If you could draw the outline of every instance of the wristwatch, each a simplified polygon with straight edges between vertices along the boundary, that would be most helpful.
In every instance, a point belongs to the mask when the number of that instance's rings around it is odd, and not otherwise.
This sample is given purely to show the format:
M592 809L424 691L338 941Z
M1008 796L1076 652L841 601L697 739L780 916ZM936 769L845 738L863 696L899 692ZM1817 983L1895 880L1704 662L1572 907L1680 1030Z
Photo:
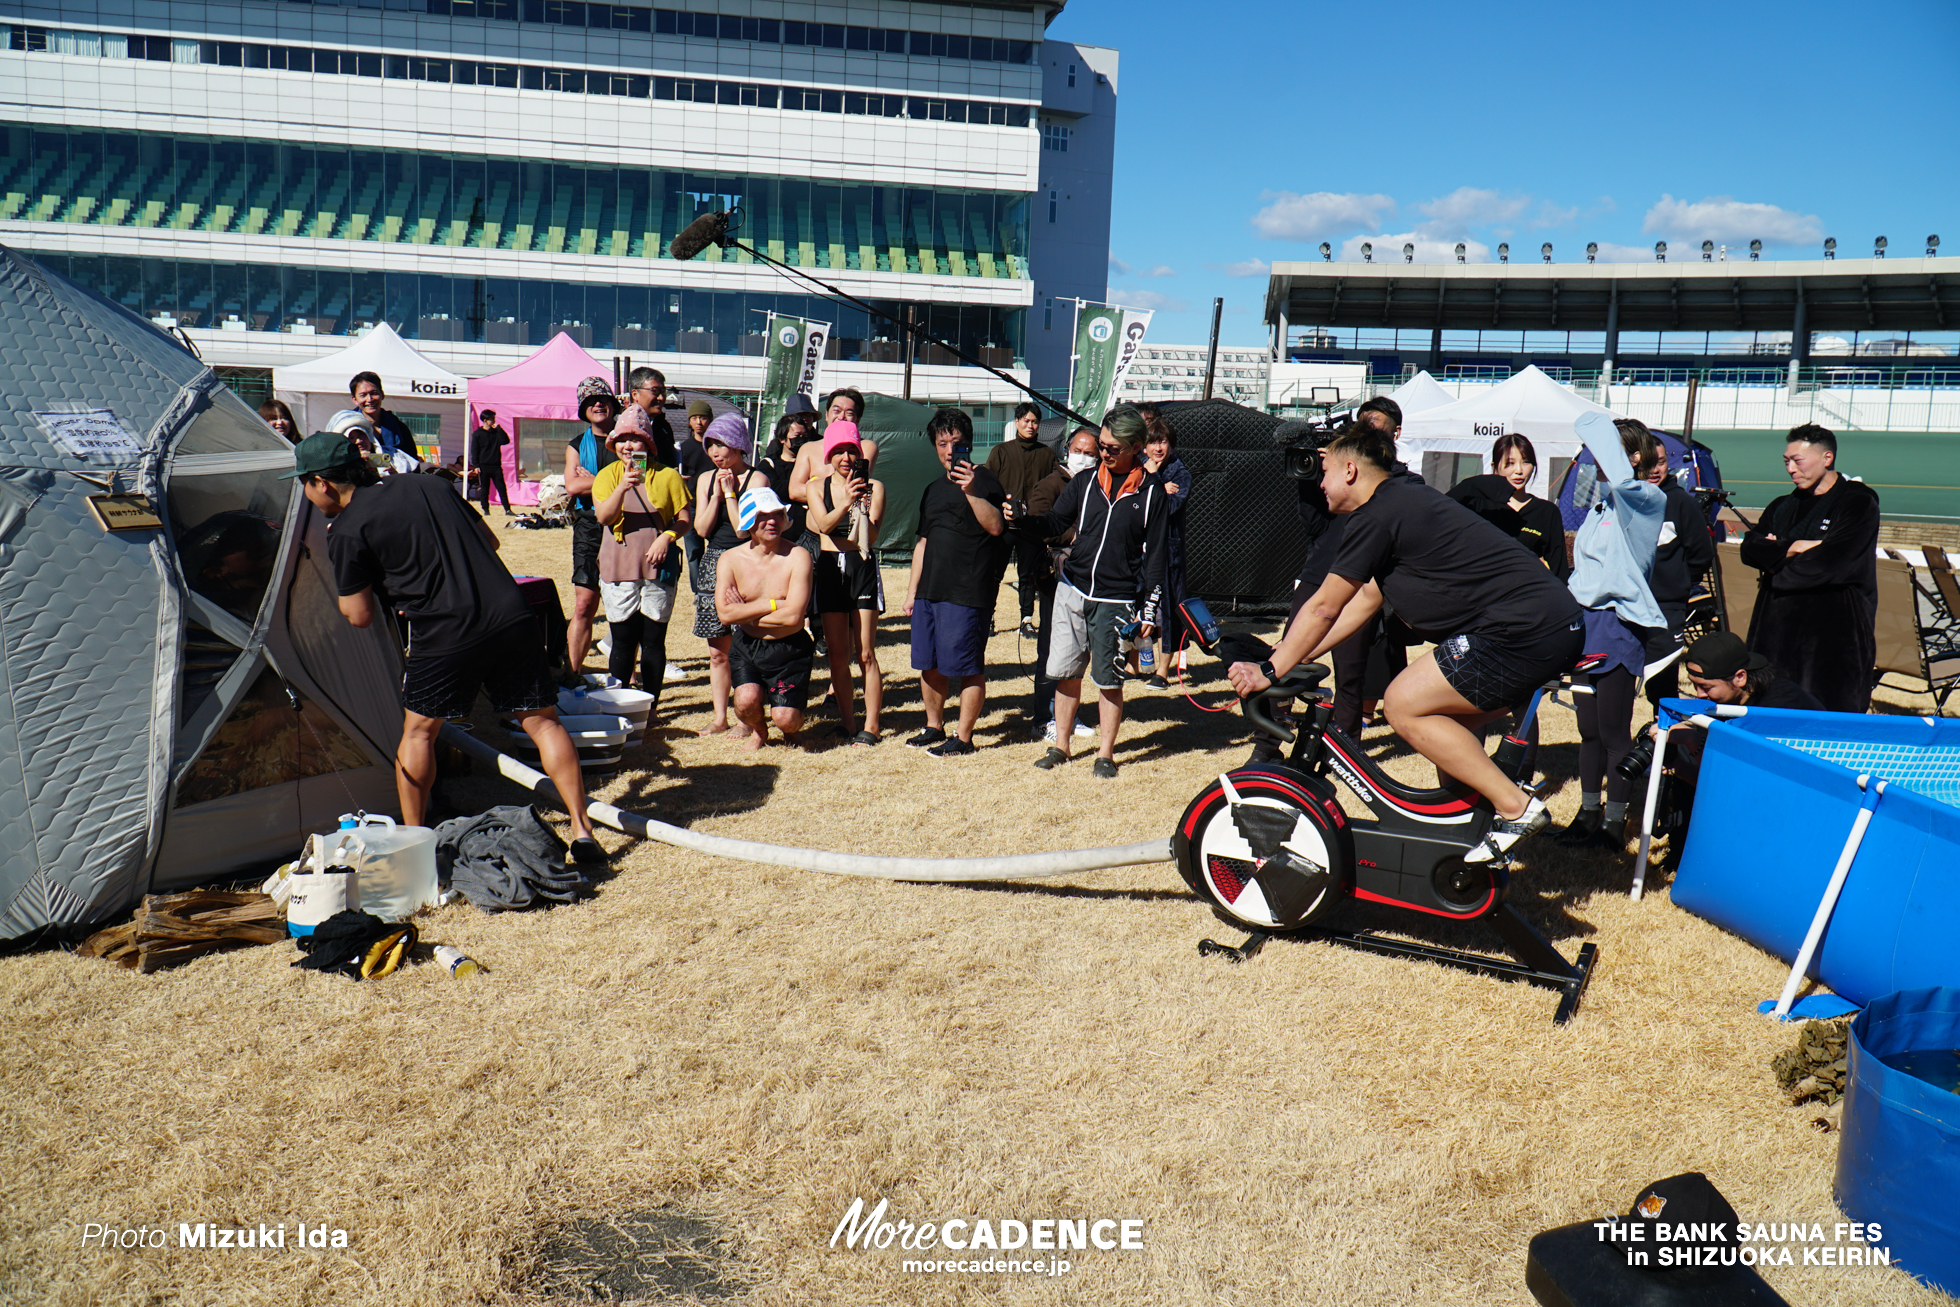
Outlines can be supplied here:
M1258 663L1258 669L1271 683L1276 685L1283 678L1274 668L1272 663L1269 659Z

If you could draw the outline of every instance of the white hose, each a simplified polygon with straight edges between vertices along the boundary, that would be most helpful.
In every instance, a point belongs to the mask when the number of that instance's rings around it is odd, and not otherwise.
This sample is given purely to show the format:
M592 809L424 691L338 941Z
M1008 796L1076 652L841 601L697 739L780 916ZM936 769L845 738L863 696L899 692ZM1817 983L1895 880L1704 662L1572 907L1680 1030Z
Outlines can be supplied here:
M793 848L694 832L595 800L588 803L589 819L631 835L718 857L834 874L913 882L967 882L1036 879L1094 870L1167 861L1173 857L1167 837L1123 846L1035 854L974 858L913 858L872 856ZM444 726L441 738L465 753L495 765L503 776L562 806L556 788L545 774L516 760L455 726Z

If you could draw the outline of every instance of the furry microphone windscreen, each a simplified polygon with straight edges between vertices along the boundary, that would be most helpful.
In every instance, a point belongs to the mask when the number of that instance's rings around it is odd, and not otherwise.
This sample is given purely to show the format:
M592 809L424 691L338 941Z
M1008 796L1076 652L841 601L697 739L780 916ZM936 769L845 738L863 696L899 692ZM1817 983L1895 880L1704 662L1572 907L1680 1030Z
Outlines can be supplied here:
M728 227L728 212L722 211L701 216L675 236L670 245L670 256L678 260L691 260L711 244L716 244L726 235Z

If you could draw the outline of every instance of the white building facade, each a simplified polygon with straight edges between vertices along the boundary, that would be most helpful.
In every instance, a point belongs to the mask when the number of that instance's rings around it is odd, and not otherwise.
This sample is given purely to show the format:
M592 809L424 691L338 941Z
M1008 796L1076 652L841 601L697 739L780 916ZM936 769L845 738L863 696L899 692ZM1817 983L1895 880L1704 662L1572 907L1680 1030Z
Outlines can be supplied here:
M1131 403L1202 399L1208 356L1208 345L1156 344L1145 338L1116 398ZM1264 347L1219 347L1213 383L1212 396L1262 410L1268 405L1270 354Z
M263 368L319 356L385 320L432 360L468 377L506 368L563 330L596 355L661 366L673 384L738 393L760 388L767 311L807 315L836 324L827 381L897 394L905 382L900 330L870 312L836 304L743 252L714 249L686 264L668 256L669 241L697 215L739 205L742 240L897 317L912 309L924 328L1024 380L1030 372L1029 321L1048 257L1075 290L1086 251L1044 252L1031 236L1044 171L1043 98L1053 83L1043 30L1064 2L809 4L724 0L693 10L552 0L207 0L69 0L6 5L0 75L0 239L153 320L182 327L213 365ZM915 397L979 405L1013 402L1013 388L924 343L912 357ZM1107 265L1107 166L1098 195L1082 182L1070 194ZM1083 92L1055 112L1093 118L1097 85L1085 74ZM1113 74L1102 128L1113 142Z

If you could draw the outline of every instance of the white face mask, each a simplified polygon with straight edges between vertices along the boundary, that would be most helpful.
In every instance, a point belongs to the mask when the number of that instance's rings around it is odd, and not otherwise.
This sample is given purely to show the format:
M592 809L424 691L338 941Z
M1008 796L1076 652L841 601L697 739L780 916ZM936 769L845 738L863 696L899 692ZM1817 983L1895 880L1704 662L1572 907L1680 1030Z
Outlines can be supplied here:
M1098 462L1096 455L1072 451L1068 456L1066 466L1070 477L1078 475L1096 466Z

